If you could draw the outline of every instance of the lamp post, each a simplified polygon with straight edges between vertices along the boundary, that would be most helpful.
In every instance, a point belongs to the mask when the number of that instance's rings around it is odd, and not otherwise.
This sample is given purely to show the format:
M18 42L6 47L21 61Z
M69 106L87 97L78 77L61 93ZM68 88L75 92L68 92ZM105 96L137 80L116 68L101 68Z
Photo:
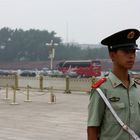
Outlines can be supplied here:
M58 44L53 42L53 41L52 39L50 43L46 43L46 45L50 47L49 55L50 61L50 68L52 71L53 67L53 62L55 55L55 46L59 45Z

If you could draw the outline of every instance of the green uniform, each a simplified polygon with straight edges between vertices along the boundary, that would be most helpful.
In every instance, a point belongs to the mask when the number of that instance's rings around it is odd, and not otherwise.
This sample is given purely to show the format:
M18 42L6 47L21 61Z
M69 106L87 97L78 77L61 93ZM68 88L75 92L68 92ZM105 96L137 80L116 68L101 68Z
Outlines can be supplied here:
M107 80L98 87L102 90L110 102L115 111L123 122L129 126L130 128L134 130L136 134L140 136L140 85L135 82L131 77L130 79L130 83L129 88L126 88L118 78L111 72L110 73L107 79ZM126 132L123 130L110 111L106 106L104 102L100 96L95 89L92 89L89 106L88 122L88 126L96 126L100 127L100 131L99 140L131 140L130 135Z

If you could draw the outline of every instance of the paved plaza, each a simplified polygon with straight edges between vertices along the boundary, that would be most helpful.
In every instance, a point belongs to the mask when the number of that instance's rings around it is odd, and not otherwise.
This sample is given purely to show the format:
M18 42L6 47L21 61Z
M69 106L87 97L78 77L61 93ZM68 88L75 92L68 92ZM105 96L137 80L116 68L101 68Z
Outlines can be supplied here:
M0 92L0 140L86 140L87 138L86 130L87 112L87 108L89 96L87 93L74 92L71 94L65 94L60 91L54 91L56 98L56 103L50 103L50 92L44 92L34 91L30 92L30 98L31 102L25 102L27 96L25 91L18 90L16 96L16 102L13 102L13 91L9 89L8 96L9 100L4 98L6 98L6 94L5 96L6 91L5 89L1 89ZM18 103L18 105L12 104L14 103Z

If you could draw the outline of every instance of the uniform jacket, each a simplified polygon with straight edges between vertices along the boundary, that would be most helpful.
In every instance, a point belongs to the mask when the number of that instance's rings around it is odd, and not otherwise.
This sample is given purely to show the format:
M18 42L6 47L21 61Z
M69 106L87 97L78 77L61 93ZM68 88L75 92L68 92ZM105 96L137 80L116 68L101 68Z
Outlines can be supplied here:
M136 134L140 136L140 85L135 82L131 77L130 80L130 84L128 88L126 88L118 78L111 72L105 82L101 84L99 88L101 88L105 95L108 99L114 109L122 121L135 131ZM100 131L99 140L131 140L130 135L126 132L123 130L110 111L106 106L104 102L100 96L97 92L96 89L92 89L90 97L90 102L88 108L89 112L88 117L88 126L98 126L100 127Z

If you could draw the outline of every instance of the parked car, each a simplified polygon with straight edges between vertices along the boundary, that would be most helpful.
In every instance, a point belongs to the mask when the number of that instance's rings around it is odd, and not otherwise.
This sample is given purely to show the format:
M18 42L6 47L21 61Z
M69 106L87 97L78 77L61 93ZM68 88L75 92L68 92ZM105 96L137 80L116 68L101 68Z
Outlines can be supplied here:
M20 75L21 76L27 77L25 76L30 77L35 77L36 76L36 72L35 71L25 70L21 72Z
M64 75L70 77L75 78L76 77L77 78L79 76L76 72L72 71L68 71L70 72L65 72Z
M0 70L0 75L5 76L12 75L12 73L10 71L6 70Z
M64 75L61 71L57 70L44 70L46 71L42 71L40 74L40 75L54 77L62 77Z

